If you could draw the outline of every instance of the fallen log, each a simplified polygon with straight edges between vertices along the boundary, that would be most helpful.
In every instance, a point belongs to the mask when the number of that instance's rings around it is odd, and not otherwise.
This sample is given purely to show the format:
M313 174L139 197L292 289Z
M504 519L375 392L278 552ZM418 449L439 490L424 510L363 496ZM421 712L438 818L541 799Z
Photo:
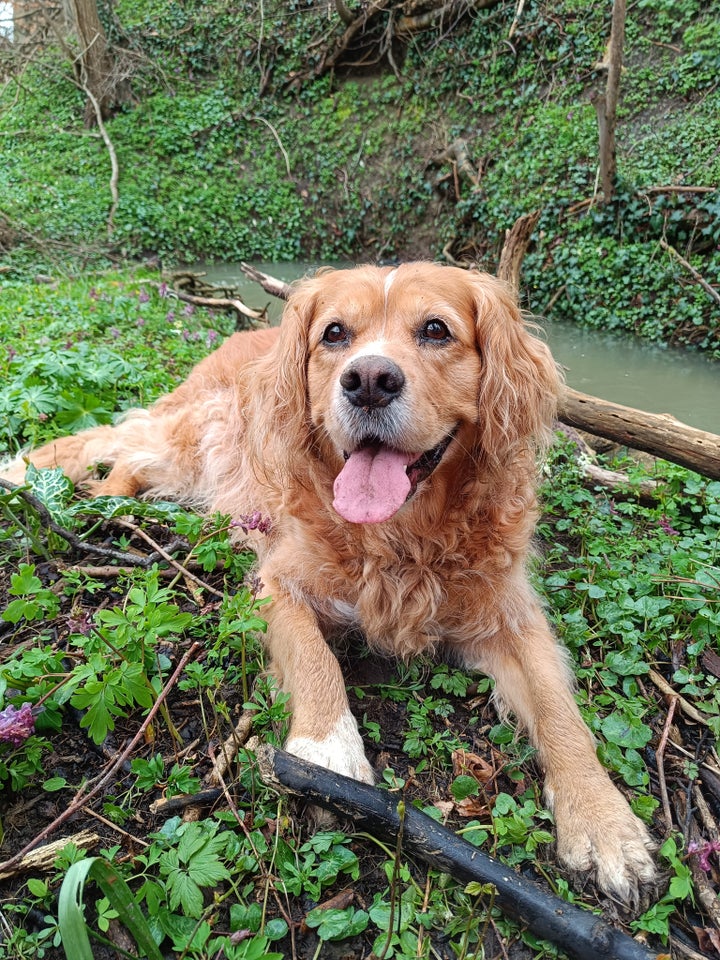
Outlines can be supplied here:
M566 386L559 407L559 416L563 423L626 446L649 453L696 471L712 479L720 479L720 436L686 425L668 414L655 414L630 408L578 392Z
M489 856L418 810L408 805L401 818L397 796L299 759L270 745L254 743L262 780L282 791L294 794L337 815L351 817L359 829L394 840L402 830L402 849L424 860L428 865L452 876L459 881L492 884L496 890L494 902L505 914L525 924L532 933L556 944L570 956L582 960L658 960L669 955L659 954L621 932L593 914L563 901Z

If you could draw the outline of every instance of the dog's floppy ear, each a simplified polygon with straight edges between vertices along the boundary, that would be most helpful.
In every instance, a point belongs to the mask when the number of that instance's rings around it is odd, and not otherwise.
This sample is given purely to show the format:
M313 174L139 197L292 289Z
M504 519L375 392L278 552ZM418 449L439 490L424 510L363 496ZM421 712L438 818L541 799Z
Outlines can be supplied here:
M474 289L476 340L482 363L481 381L479 395L479 441L486 457L500 463L518 454L522 448L542 447L548 442L561 382L561 376L547 345L533 333L533 326L525 321L509 288L501 281L487 274L469 273L468 278Z
M307 436L308 393L307 380L307 367L309 355L309 329L314 313L317 294L317 283L314 278L300 282L293 290L284 309L280 330L280 335L275 353L276 368L275 393L273 405L277 424L293 443L302 435Z

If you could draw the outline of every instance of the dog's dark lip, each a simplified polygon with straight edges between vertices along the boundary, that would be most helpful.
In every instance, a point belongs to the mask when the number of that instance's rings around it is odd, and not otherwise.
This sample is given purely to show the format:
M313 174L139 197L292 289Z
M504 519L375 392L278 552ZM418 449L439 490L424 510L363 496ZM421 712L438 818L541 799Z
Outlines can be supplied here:
M407 474L411 483L411 490L408 495L408 499L414 495L419 484L428 478L439 464L456 433L457 428L454 428L439 444L424 453L416 460L407 466Z

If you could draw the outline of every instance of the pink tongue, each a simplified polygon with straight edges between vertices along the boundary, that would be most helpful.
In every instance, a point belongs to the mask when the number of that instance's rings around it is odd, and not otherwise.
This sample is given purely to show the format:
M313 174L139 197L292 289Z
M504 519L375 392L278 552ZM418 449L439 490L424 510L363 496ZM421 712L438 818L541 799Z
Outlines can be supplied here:
M346 520L353 523L379 523L392 517L405 501L411 489L411 484L405 470L406 466L416 458L413 454L402 453L385 447L366 447L351 454L334 483L334 509Z

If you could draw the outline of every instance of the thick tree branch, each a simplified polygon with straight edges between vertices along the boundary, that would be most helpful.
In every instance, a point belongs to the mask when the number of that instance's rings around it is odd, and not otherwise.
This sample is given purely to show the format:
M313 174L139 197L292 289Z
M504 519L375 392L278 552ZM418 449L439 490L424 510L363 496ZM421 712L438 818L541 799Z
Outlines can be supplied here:
M503 912L525 924L535 935L551 941L577 960L651 960L659 955L593 915L560 899L482 852L408 803L401 818L398 809L399 796L337 774L264 744L255 747L261 774L265 782L339 815L351 817L359 829L394 840L401 834L402 850L421 858L432 867L449 874L459 881L492 884L496 890L494 902Z
M584 394L566 387L559 404L559 418L571 426L611 440L615 442L671 461L698 472L712 479L720 479L720 436L691 427L666 414L656 414L627 407Z

